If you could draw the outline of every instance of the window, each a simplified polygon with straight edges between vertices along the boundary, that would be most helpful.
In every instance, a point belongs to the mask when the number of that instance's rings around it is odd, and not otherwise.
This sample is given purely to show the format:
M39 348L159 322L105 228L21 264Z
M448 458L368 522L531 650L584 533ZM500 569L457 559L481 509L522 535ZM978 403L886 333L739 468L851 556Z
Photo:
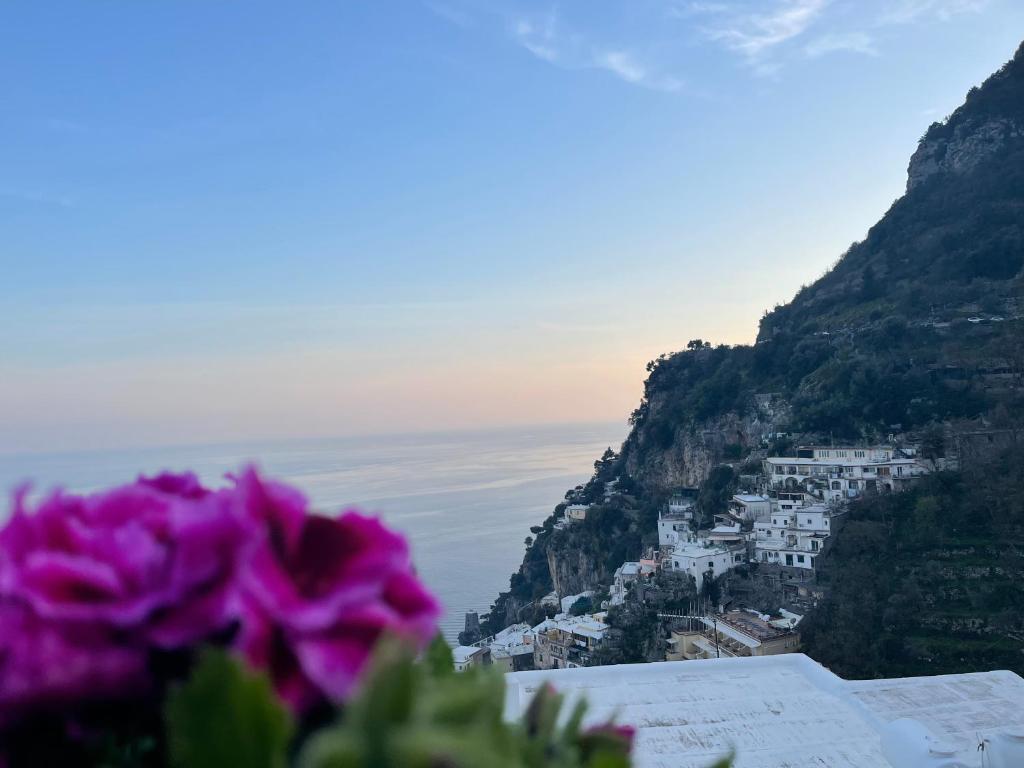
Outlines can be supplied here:
M797 562L802 563L804 563L805 559L804 555L797 555Z

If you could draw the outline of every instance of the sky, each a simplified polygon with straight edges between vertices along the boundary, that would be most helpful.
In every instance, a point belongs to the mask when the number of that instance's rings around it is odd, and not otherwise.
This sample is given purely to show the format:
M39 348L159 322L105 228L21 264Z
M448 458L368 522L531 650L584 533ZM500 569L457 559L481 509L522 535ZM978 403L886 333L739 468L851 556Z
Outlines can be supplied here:
M698 337L722 344L750 343L762 313L823 273L904 192L906 163L924 129L957 107L968 89L1008 60L1024 36L1024 4L1016 0L626 0L622 2L483 0L246 2L67 0L0 6L0 453L487 427L499 425L624 420L640 400L645 362Z

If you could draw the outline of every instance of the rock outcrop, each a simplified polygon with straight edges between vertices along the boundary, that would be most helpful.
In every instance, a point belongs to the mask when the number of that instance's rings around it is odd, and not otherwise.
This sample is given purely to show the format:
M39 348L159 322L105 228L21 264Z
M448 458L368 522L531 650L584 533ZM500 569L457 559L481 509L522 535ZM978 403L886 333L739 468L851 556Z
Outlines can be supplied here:
M989 120L960 122L953 126L949 136L942 135L947 132L929 131L912 156L908 168L907 192L920 186L938 173L969 173L1005 147L1009 141L1024 139L1024 127L1013 120L994 118Z

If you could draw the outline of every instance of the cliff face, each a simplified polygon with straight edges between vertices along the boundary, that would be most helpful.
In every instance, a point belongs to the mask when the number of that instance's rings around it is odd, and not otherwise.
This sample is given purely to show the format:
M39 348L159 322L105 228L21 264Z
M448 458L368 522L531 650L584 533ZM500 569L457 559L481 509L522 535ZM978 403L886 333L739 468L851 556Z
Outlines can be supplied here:
M981 121L966 120L957 124L953 129L951 136L925 137L911 158L908 170L907 192L911 191L923 184L937 174L946 173L969 173L1005 148L1009 142L1024 138L1024 128L1014 120L995 118Z
M559 597L578 594L586 590L595 589L610 582L612 574L608 573L602 563L602 559L591 552L576 548L561 550L549 546L547 551L548 565L554 589Z
M1024 78L1024 44L1012 60L994 74L979 88L971 89L963 105L953 112L945 122L933 124L922 139L909 164L907 191L912 191L939 174L948 173L961 174L970 172L1005 149L1011 143L1024 139L1024 101L1021 97L1021 83Z
M633 442L624 457L626 472L647 488L657 492L664 492L683 487L698 487L716 466L760 445L763 437L782 428L784 418L774 417L758 408L755 402L751 402L739 412L732 410L694 425L690 428L675 431L669 445L656 445L657 436L648 430L637 430ZM657 419L671 407L669 395L660 393L652 397L650 407L651 418Z

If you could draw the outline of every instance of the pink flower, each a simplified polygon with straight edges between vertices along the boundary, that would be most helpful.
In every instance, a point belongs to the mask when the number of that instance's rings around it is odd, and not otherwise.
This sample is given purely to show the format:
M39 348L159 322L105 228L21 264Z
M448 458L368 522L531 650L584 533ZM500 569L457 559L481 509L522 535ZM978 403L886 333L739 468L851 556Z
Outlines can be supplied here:
M84 700L121 697L128 692L142 692L148 688L147 655L144 648L120 643L104 628L96 626L71 630L60 624L39 619L26 607L8 601L0 603L0 729L26 712L77 705Z
M349 511L337 519L308 514L306 499L292 488L263 480L250 468L238 480L238 497L248 518L263 528L262 540L248 559L241 578L242 624L236 647L256 666L268 669L281 696L300 713L326 698L339 702L353 689L378 638L387 631L422 648L436 632L439 605L414 575L406 541L376 520Z
M16 494L13 514L0 536L0 597L24 604L39 618L74 626L76 632L111 631L164 648L181 647L203 639L226 627L233 617L231 585L246 535L242 521L233 513L229 492L211 493L200 487L194 475L164 475L88 496L55 492L30 512L24 489Z
M636 731L635 726L616 724L613 721L589 728L584 733L585 736L591 736L596 735L609 737L623 742L627 750L631 749L635 737Z

